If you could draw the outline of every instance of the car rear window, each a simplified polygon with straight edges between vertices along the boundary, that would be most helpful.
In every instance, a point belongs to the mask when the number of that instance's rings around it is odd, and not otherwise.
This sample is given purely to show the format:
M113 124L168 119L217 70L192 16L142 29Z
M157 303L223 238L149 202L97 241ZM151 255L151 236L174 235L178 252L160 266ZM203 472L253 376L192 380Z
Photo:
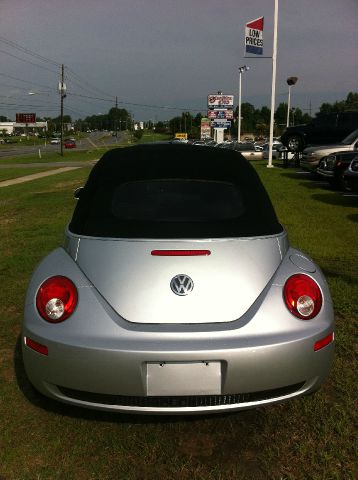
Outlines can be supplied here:
M269 198L257 174L247 160L238 153L225 149L195 147L186 145L142 146L111 150L94 167L84 188L69 226L70 231L79 235L114 238L198 238L245 237L270 235L282 232L282 227L279 223Z
M200 222L219 221L238 218L245 211L238 187L232 183L190 179L154 179L124 183L120 185L114 190L112 200L112 212L115 217L120 220L162 222Z

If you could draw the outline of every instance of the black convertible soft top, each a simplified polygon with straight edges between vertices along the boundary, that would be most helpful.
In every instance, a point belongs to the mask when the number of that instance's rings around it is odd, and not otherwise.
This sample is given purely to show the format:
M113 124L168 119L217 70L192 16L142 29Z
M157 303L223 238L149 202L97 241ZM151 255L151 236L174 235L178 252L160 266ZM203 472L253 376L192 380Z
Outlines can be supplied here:
M254 169L244 157L237 152L212 147L166 144L150 144L111 150L104 155L93 168L75 209L69 228L72 232L81 235L101 237L130 238L207 238L264 236L280 233L283 229L279 223L268 195Z

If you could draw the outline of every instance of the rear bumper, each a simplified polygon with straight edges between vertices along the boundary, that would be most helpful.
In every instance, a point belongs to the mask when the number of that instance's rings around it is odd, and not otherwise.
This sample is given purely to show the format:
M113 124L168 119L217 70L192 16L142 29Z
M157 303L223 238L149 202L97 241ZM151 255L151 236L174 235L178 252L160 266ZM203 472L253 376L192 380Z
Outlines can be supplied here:
M85 348L80 346L59 344L40 338L34 339L48 347L48 356L37 353L23 344L23 356L27 374L32 384L43 394L69 404L104 410L133 413L183 414L213 412L245 409L284 400L316 391L328 374L333 359L334 343L330 344L315 353L313 346L315 342L327 335L327 331L311 337L255 347L243 341L235 348L216 348L221 342L209 341L204 349L187 350L183 342L182 351L167 349L165 343L149 342L146 349L141 348L141 341L137 342L138 349L128 344L128 348L108 349L95 347ZM203 381L198 382L198 378L189 371L196 368L203 364L203 371L213 365L217 366L213 378L211 374ZM160 371L158 378L152 378L150 365ZM25 331L23 335L33 338L33 333ZM176 372L173 378L165 374L166 368L169 373Z
M269 283L246 312L237 320L221 322L219 308L217 322L199 323L132 323L121 317L86 279L69 256L60 249L52 254L34 273L27 293L22 334L22 345L24 365L29 379L36 389L50 397L72 405L119 412L171 414L206 413L245 409L284 400L312 392L318 388L329 373L334 353L334 341L317 351L313 350L316 343L334 331L333 307L327 286L318 267L293 249L288 249L284 260ZM34 301L38 287L52 272L69 276L78 287L80 301L71 317L59 324L51 324L40 318ZM323 295L322 309L314 319L307 321L299 320L289 312L283 301L283 286L288 276L301 271L307 271L319 284ZM25 345L26 337L37 343ZM39 351L33 349L40 343Z

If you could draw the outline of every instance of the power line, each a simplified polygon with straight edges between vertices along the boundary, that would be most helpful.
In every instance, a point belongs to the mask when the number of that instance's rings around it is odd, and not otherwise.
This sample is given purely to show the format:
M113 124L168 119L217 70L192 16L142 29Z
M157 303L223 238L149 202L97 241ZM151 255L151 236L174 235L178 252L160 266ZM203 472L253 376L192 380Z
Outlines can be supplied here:
M19 60L32 65L36 66L37 68L41 68L52 73L58 74L57 73L52 70L46 67L35 63L25 59L19 57L6 51L2 50L0 50L0 53L3 53L12 57Z
M87 85L89 89L96 92L101 93L99 94L104 95L112 99L114 98L114 95L109 94L96 87L92 86L88 81L83 79L75 72L71 69L72 68L67 67L67 72L72 75L76 78L81 82L80 86L84 89L83 84ZM73 83L77 83L73 80L72 79Z
M37 53L33 52L29 49L23 46L5 38L6 37L0 36L0 42L4 43L11 47L23 52L44 62L49 63L57 67L60 67L61 65L60 63L56 62L53 60L43 56Z
M32 84L30 85L35 85L41 88L44 88L56 91L56 90L54 87L53 89L47 85L46 86L36 83L38 82L33 82L28 80L24 80L10 75L6 74L0 72L0 76L4 76L4 77L18 81L25 83Z

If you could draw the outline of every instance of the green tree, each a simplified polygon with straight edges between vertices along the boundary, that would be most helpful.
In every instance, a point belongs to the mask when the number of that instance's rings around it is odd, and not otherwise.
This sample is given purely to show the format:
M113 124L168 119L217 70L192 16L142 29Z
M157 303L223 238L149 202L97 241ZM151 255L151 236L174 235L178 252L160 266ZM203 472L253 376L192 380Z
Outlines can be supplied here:
M109 110L108 115L109 129L116 131L119 130L125 130L130 128L131 122L131 117L129 113L126 109L120 109L116 107L114 107Z
M358 93L349 92L349 93L347 96L346 103L346 107L350 109L358 109Z
M139 130L134 131L134 135L133 133L135 139L138 141L142 138L143 134L143 130L137 129Z
M277 127L285 127L287 122L287 112L288 104L283 102L278 105L278 106L275 112L275 123Z
M167 128L163 121L158 121L155 126L155 131L158 133L165 133L167 132Z

